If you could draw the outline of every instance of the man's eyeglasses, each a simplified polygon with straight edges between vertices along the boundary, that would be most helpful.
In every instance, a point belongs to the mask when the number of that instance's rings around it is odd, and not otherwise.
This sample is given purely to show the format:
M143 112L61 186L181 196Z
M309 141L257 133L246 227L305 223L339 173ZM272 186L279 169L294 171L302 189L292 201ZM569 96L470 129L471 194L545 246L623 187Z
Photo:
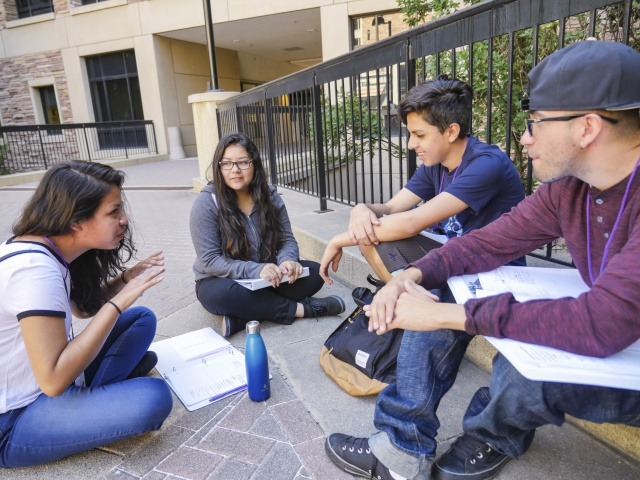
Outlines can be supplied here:
M231 161L221 161L219 164L221 170L228 171L232 169L237 166L241 170L247 170L251 165L253 161L252 159L243 159L245 160Z
M576 114L564 116L550 117L535 119L530 118L526 119L526 127L528 132L531 137L533 137L533 124L551 121L570 121L577 118L584 117L590 113L585 113L583 114ZM598 114L597 115L604 120L612 124L617 124L619 119L616 119Z

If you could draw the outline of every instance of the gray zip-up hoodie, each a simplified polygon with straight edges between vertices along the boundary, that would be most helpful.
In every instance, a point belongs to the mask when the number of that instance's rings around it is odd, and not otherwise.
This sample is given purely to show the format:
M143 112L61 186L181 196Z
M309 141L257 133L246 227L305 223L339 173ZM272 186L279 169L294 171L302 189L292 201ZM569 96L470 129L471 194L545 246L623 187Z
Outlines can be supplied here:
M262 240L259 231L258 212L255 206L250 216L246 216L244 220L245 227L250 241L250 260L237 260L226 256L222 250L220 242L219 212L214 185L209 184L203 188L196 198L192 207L190 217L190 228L192 240L196 253L196 259L193 267L196 280L213 276L236 279L251 278L259 278L260 272L267 262L260 262L259 251ZM279 213L279 217L285 232L285 240L277 253L276 264L280 265L284 261L288 260L299 261L299 249L292 232L290 223L284 202L274 186L269 186L271 202L275 205Z

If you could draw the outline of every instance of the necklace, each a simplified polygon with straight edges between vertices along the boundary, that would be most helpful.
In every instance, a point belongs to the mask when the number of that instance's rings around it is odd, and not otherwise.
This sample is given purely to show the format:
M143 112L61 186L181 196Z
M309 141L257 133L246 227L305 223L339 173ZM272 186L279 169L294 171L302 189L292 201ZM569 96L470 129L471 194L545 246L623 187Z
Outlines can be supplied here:
M63 263L64 266L66 270L64 280L66 281L67 278L69 274L69 265L61 252L53 242L49 236L45 235L44 238L58 255Z
M445 172L445 167L441 167L441 172L440 183L438 193L439 194L442 192ZM454 182L455 181L461 166L460 164L455 170L453 177L453 178L450 183L450 184Z
M618 213L611 232L605 246L598 274L598 276L603 272L611 243L622 216L623 211L625 207L633 180L640 164L640 159L639 157L627 183ZM590 211L591 195L589 191L587 195L586 216L587 240L587 258L589 278L590 278L592 285L597 277L594 277L592 264L590 235Z

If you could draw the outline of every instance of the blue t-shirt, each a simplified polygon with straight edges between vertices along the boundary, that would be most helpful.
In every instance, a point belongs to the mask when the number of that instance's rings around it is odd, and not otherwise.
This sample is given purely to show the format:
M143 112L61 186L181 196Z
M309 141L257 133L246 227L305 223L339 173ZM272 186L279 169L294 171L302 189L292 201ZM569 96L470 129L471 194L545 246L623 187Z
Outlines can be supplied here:
M455 170L449 172L440 164L430 167L420 166L404 187L424 200L427 201L444 191L458 198L469 206L464 211L437 224L433 228L440 233L444 233L450 238L463 235L475 229L481 228L499 217L524 199L524 191L520 177L509 157L498 146L485 144L470 134L467 138L467 145L460 164Z

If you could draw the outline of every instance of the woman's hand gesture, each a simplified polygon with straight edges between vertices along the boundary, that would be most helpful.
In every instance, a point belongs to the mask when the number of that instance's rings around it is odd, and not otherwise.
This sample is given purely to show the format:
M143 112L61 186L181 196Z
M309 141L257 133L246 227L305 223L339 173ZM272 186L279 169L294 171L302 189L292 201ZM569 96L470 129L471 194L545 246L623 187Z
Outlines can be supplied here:
M126 282L118 293L110 299L116 303L122 311L123 311L136 301L145 291L161 282L164 278L164 256L162 251L157 251L138 263L133 267L125 271L121 275L121 279Z
M150 255L150 256L136 264L135 266L122 272L121 277L124 283L129 283L130 280L136 277L146 270L152 267L164 267L164 256L162 251L156 251Z

